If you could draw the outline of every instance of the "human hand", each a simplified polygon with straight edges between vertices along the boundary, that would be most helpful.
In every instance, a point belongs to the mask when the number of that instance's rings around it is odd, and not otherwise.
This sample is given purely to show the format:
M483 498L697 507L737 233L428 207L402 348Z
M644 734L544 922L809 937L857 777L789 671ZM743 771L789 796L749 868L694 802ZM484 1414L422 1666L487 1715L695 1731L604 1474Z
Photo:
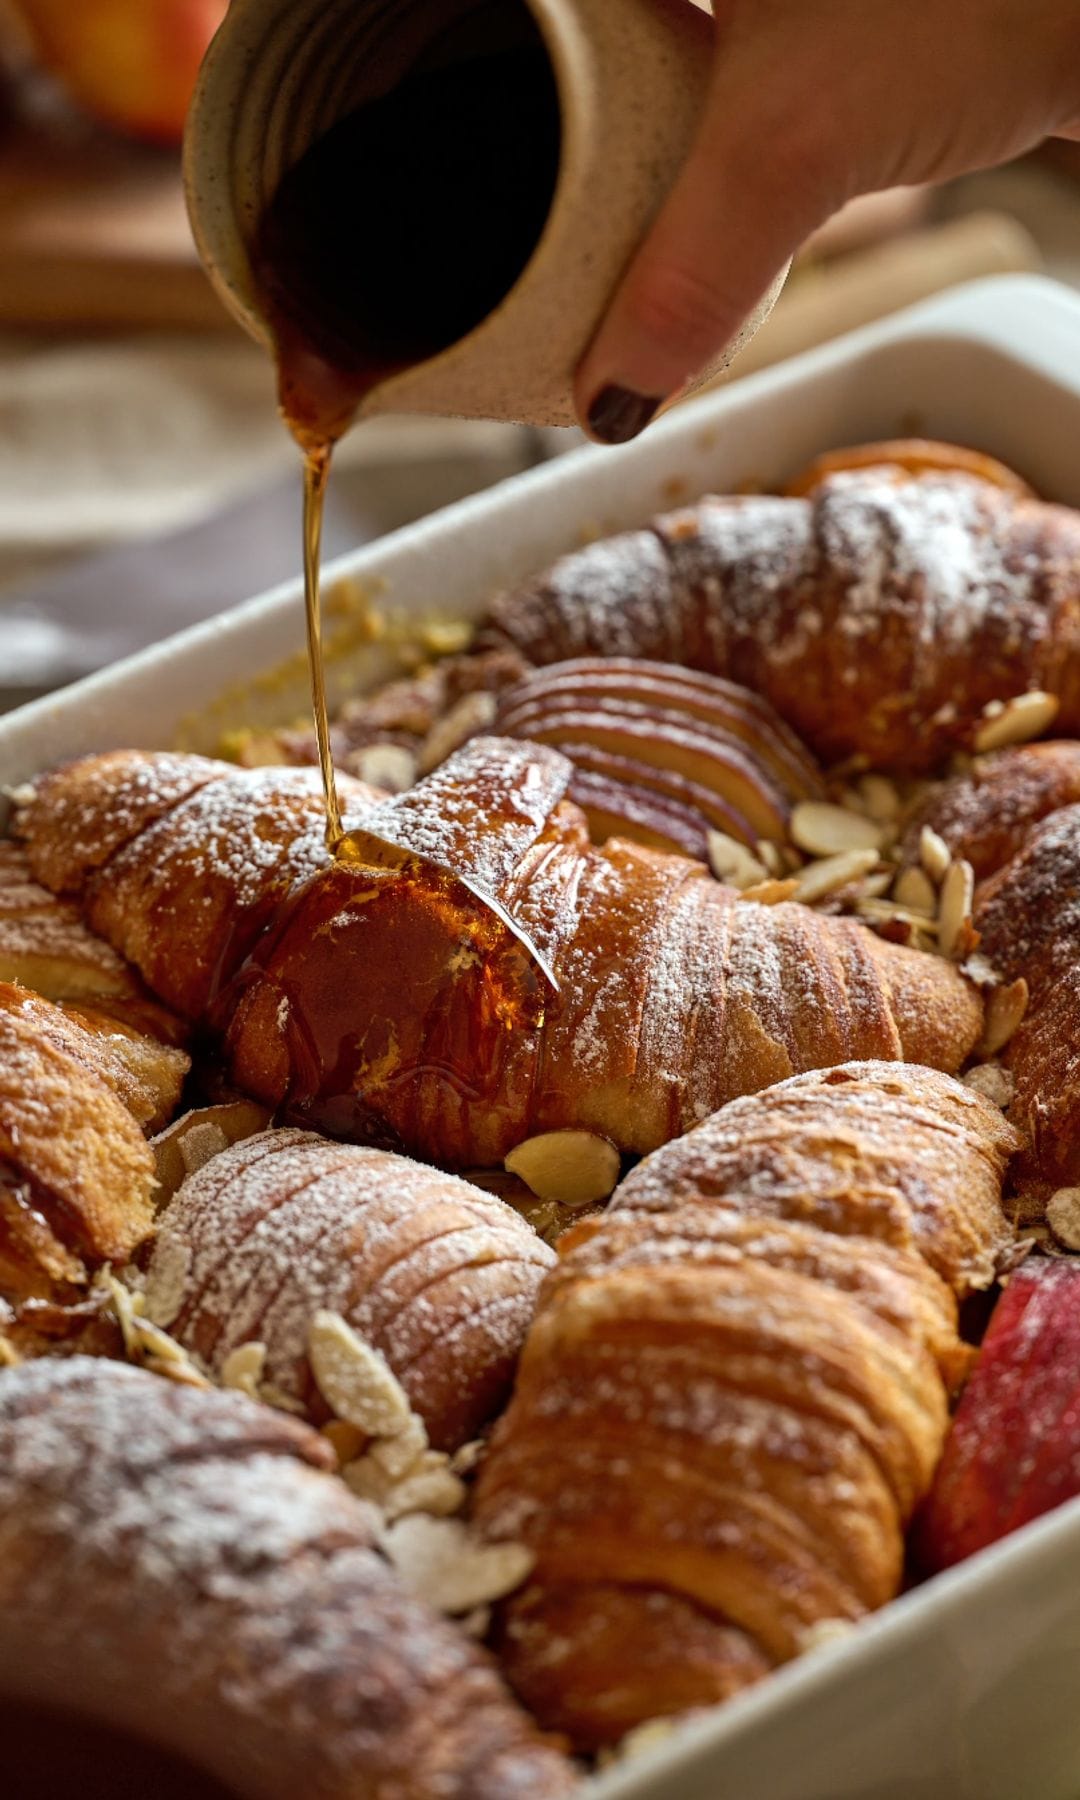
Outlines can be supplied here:
M661 405L723 349L799 245L850 197L894 186L943 180L1020 155L1050 135L1080 135L1080 7L1075 0L716 0L716 57L708 102L693 150L654 227L639 251L579 368L575 391L580 418L599 441L620 443L638 434Z

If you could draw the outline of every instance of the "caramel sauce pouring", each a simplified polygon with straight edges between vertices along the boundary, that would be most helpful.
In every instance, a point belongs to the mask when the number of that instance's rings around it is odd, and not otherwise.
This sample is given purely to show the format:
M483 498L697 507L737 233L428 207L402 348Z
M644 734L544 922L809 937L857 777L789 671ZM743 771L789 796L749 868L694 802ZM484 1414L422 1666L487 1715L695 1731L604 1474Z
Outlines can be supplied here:
M253 256L267 300L276 356L282 416L303 453L303 566L313 712L325 800L327 849L340 865L408 872L424 867L458 881L521 945L552 989L558 989L553 971L527 932L495 896L470 875L343 823L332 756L321 623L321 550L325 501L334 446L380 381L454 343L499 303L529 259L550 205L558 161L557 116L548 61L536 46L516 46L495 56L426 67L338 124L285 176L261 223ZM372 167L380 171L375 187L363 187ZM438 293L439 318L430 314L432 292ZM359 207L359 230L348 225Z

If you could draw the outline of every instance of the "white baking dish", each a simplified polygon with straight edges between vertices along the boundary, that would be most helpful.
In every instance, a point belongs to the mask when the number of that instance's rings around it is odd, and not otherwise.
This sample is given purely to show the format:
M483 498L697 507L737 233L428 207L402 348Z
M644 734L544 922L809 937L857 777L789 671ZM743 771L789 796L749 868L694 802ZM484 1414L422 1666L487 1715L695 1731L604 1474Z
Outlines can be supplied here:
M1049 496L1080 505L1080 299L1045 281L1013 277L978 283L688 405L622 452L581 451L434 516L335 564L339 627L347 638L373 593L381 610L406 616L477 615L494 590L529 573L589 534L637 523L688 496L778 478L828 446L915 431L971 444L1013 463ZM597 1781L594 1800L956 1800L1076 1800L1080 1781L1080 1505L1078 1501L898 1602L845 1638L791 1666L740 1700L698 1721ZM294 583L0 721L0 782L11 784L60 758L111 745L169 746L177 739L210 749L229 723L292 718L304 703L300 588ZM389 664L385 645L352 644L336 663L336 688L379 675Z

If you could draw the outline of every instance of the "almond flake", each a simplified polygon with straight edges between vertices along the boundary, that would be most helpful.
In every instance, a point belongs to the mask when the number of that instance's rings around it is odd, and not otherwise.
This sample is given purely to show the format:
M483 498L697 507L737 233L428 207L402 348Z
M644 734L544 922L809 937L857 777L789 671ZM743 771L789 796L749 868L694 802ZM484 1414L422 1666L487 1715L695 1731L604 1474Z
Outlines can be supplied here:
M228 1147L229 1139L219 1125L210 1121L192 1125L178 1140L178 1146L187 1174L194 1175L209 1161Z
M263 1376L267 1355L267 1347L263 1342L251 1341L239 1346L231 1352L222 1365L220 1375L221 1383L225 1388L236 1389L247 1394L252 1399L260 1399L259 1387Z
M907 911L932 918L937 914L938 896L933 883L923 868L915 864L903 869L896 879L892 890L894 899Z
M953 958L961 947L967 948L965 926L970 930L974 893L974 876L972 866L967 860L962 859L951 862L941 886L938 914L938 935L939 951L944 957Z
M1059 698L1041 690L1032 690L1004 702L990 702L983 712L984 723L977 729L973 742L976 753L984 753L1030 741L1042 735L1053 723L1059 710Z
M793 809L789 823L790 836L798 847L814 857L828 857L854 850L882 850L887 835L879 823L840 806L820 801L802 801Z
M212 1384L191 1362L182 1362L155 1356L147 1356L143 1361L142 1365L147 1371L179 1384L210 1391Z
M432 726L420 748L417 759L417 773L422 776L430 773L472 737L491 728L497 715L497 700L492 692L477 690L467 694Z
M1058 1189L1047 1202L1046 1213L1047 1221L1059 1242L1070 1250L1080 1250L1080 1187Z
M930 826L924 825L920 834L919 854L922 866L929 878L936 884L941 884L951 863L951 853L945 840Z
M782 877L785 872L784 864L779 845L771 840L759 839L755 845L755 854L766 870L768 874L774 877Z
M1026 1014L1029 998L1029 989L1025 978L1021 977L1008 985L995 987L987 999L983 1032L979 1046L979 1053L988 1057L996 1055L1007 1045Z
M418 771L416 755L400 744L370 744L354 752L349 759L349 770L363 782L392 794L404 792L416 782Z
M766 879L769 872L765 865L743 844L728 834L718 830L708 830L707 835L707 857L710 868L717 880L740 889Z
M393 1437L404 1431L414 1418L408 1398L383 1356L361 1338L339 1314L322 1309L316 1311L308 1332L308 1356L317 1386L336 1417L356 1426L368 1436Z
M399 1478L391 1477L370 1453L348 1464L343 1471L343 1476L351 1491L379 1508L389 1524L403 1516L420 1513L449 1518L462 1510L467 1492L463 1482L451 1471L448 1458L441 1453L425 1451L410 1470Z
M368 1454L390 1479L398 1480L410 1473L428 1450L428 1440L425 1425L416 1413L411 1413L409 1424L393 1437L377 1438L369 1447Z
M621 1168L619 1153L610 1140L592 1132L568 1129L540 1134L521 1143L506 1156L504 1164L507 1171L520 1177L538 1197L577 1210L607 1199L617 1185Z
M778 879L768 878L738 891L740 900L766 905L776 905L796 898L797 881L793 878Z
M407 1587L436 1609L451 1616L465 1614L506 1596L524 1582L535 1563L534 1554L525 1545L508 1542L486 1543L472 1536L460 1521L412 1514L389 1525L381 1535L382 1548Z
M964 1084L1004 1110L1010 1105L1015 1093L1015 1082L1012 1074L995 1060L976 1065L961 1078Z
M890 824L898 818L901 810L900 794L894 782L887 777L876 773L867 773L861 777L857 785L857 791L870 818L884 825Z
M869 874L878 862L878 853L874 848L850 850L814 861L806 866L796 882L794 896L795 900L808 905Z
M875 922L901 922L910 926L913 931L935 938L939 930L938 921L906 910L890 899L875 899L869 898L856 901L856 909L859 914Z

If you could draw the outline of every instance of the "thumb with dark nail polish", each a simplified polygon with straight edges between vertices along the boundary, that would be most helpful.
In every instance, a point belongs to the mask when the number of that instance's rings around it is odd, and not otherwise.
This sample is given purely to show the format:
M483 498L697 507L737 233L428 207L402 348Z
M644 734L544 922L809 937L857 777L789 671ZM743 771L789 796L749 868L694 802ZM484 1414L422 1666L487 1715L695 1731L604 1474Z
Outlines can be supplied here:
M607 385L600 390L587 410L587 427L592 436L602 443L613 445L625 443L636 437L652 419L661 404L663 396L647 396L617 385Z

